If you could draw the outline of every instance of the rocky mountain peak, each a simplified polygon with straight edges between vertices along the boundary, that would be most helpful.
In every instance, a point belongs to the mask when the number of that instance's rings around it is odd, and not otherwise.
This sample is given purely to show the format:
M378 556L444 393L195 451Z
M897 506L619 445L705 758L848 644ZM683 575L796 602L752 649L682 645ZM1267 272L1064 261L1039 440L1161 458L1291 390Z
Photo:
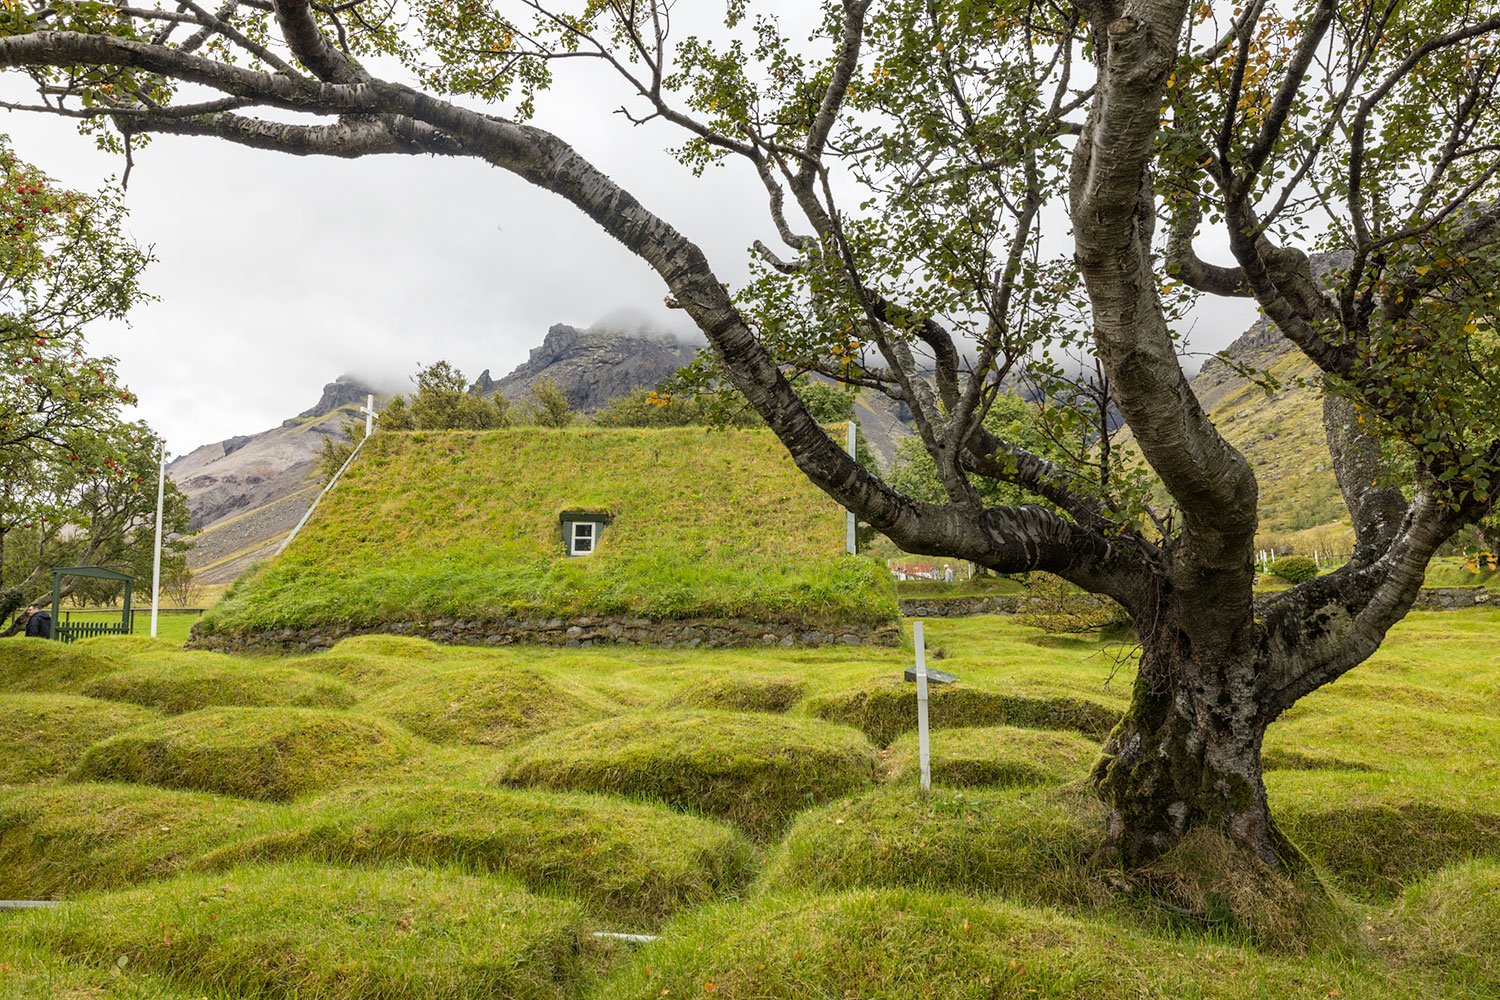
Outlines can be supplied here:
M541 345L531 350L529 360L496 382L485 372L475 384L473 390L484 396L499 392L511 399L522 399L538 380L549 377L559 386L574 409L590 413L636 388L656 386L695 357L698 347L683 344L668 336L637 335L599 329L581 330L566 324L555 324L549 329Z
M343 406L364 404L369 394L378 394L377 390L351 375L345 373L324 386L319 401L312 407L300 413L297 417L284 422L283 426L291 426L299 420L325 415Z

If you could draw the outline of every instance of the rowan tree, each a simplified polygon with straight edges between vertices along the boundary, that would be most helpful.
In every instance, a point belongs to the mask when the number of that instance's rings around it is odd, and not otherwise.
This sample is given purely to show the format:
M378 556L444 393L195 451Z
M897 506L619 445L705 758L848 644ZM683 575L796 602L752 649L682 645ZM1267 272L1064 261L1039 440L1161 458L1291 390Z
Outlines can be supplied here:
M203 136L304 156L425 155L478 158L565 198L651 266L708 339L717 369L751 402L812 482L909 551L972 561L999 571L1045 570L1121 604L1142 641L1131 707L1109 739L1093 781L1109 812L1108 835L1128 865L1147 863L1199 827L1220 832L1274 866L1295 861L1268 809L1260 765L1264 730L1296 702L1364 661L1412 605L1436 547L1490 510L1500 453L1493 411L1500 225L1499 15L1464 0L1319 0L1296 4L1097 0L1047 5L1017 0L825 0L813 39L795 42L747 0L726 0L723 30L679 39L668 2L617 0L228 2L211 11L196 4L13 3L0 17L0 64L28 72L40 85L36 105L131 145L155 133ZM1215 428L1192 393L1178 353L1182 312L1200 295L1251 299L1314 364L1328 393L1329 445L1358 539L1346 566L1266 598L1253 594L1256 475ZM769 212L755 280L734 297L698 247L554 134L529 121L536 91L581 59L616 71L628 115L682 128L681 158L698 168L740 163L764 184ZM907 407L944 490L941 502L908 498L842 454L792 391L787 373L807 370L893 397ZM985 414L1022 369L1096 432L1090 453L1057 463L985 430ZM1381 434L1401 444L1413 459L1405 493L1378 474ZM1111 445L1110 412L1126 422L1150 476L1139 476ZM978 481L1009 482L1048 504L985 504ZM1212 265L1196 249L1210 237L1226 244L1232 263ZM1341 253L1340 265L1315 277L1312 252ZM1151 476L1172 503L1158 510Z

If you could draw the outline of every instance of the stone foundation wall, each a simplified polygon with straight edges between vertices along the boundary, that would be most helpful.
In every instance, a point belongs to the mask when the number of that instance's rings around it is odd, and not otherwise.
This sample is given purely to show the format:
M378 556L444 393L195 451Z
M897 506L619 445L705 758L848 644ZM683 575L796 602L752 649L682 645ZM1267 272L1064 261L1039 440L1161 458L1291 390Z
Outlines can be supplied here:
M624 644L693 648L769 646L900 645L901 633L897 623L834 630L732 619L657 621L641 618L601 616L571 619L435 620L428 622L398 622L372 627L331 626L281 629L249 634L199 634L196 625L187 643L188 648L230 652L314 652L330 648L342 639L359 634L384 634L417 637L448 645L493 646L526 643L572 647Z

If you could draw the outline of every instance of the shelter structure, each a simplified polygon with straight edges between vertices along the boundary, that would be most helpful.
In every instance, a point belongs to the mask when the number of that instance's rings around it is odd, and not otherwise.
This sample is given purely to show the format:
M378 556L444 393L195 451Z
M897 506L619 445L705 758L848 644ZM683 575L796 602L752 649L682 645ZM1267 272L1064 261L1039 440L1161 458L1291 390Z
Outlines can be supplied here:
M105 635L129 635L132 631L132 596L133 578L128 575L101 567L85 566L81 567L62 567L53 569L53 591L51 607L53 637L67 644L83 638ZM119 623L90 621L86 622L64 621L60 616L61 591L63 578L68 576L92 578L122 582L123 586L121 619Z
M539 643L582 646L609 643L704 646L896 643L901 635L891 573L877 560L845 552L844 510L807 481L771 432L754 430L566 428L529 427L491 431L383 432L375 434L286 551L240 583L197 625L192 645L227 650L327 648L349 634L391 633L460 644Z

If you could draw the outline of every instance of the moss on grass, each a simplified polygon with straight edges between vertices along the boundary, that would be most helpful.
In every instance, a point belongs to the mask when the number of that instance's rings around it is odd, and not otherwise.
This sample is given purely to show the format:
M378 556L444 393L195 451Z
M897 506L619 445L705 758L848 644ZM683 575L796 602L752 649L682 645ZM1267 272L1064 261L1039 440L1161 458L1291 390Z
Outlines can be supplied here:
M669 707L783 713L792 708L807 692L807 683L803 679L787 676L715 676L689 686L668 701Z
M466 743L500 747L508 746L536 733L596 719L608 713L603 698L550 681L534 672L517 668L475 668L443 671L387 687L368 699L362 709L398 722L419 735L440 743Z
M174 715L212 706L286 706L320 708L346 708L358 700L354 692L340 681L261 661L236 661L214 654L187 654L168 662L159 662L109 673L85 683L82 691L90 696L137 704Z
M930 690L929 717L933 729L1001 725L1043 729L1070 729L1101 738L1117 723L1119 712L1095 703L1071 697L1034 697L977 688L961 682L953 685L933 685ZM808 700L808 709L814 716L859 727L879 745L886 746L903 733L916 729L915 687L898 678L883 678L853 690L815 696Z
M643 949L592 994L598 1000L628 1000L712 995L727 1000L804 1000L808 998L919 998L969 1000L1035 996L1088 1000L1218 998L1222 1000L1402 996L1386 979L1350 961L1274 958L1247 949L1188 939L1165 939L1138 932L1105 919L1075 919L1047 911L950 894L865 890L816 897L781 895L703 909L673 921L658 942Z
M206 859L210 865L302 857L328 862L365 864L403 861L426 865L457 865L469 870L510 873L534 891L579 897L595 911L629 926L655 923L672 911L728 895L748 880L753 850L735 830L715 822L683 816L665 808L594 795L511 789L418 788L397 786L349 788L268 816L258 826Z
M120 666L118 660L103 651L89 648L87 644L68 645L58 642L32 638L0 639L0 692L76 692L82 682Z
M854 792L875 779L876 751L856 730L814 721L756 714L700 711L621 716L573 729L551 732L518 747L508 755L498 777L502 783L626 794L658 799L676 807L725 818L759 838L775 834L798 810Z
M991 791L936 788L927 796L910 787L884 787L801 814L770 854L757 885L759 891L834 891L854 887L910 888L992 894L1041 903L1097 902L1102 897L1090 860L1103 841L1103 811L1091 795L1077 789Z
M135 707L84 697L54 694L0 694L0 784L23 784L63 775L75 766L85 750L98 740L132 728L155 718L154 714Z
M1003 787L1063 783L1083 778L1101 753L1099 744L1073 733L999 726L945 729L932 739L930 764L933 783L951 787L984 786ZM893 742L886 752L888 778L892 781L910 783L919 780L919 751L917 734L911 732Z
M307 1000L439 1000L498 995L519 1000L566 997L580 974L581 909L575 904L535 896L503 879L421 869L343 869L304 864L241 868L211 875L186 876L134 890L90 898L16 920L14 934L24 943L94 967L114 966L159 975L194 989L218 989L248 997L298 997Z
M110 784L88 784L0 790L0 898L43 899L58 898L95 890L117 888L173 874L210 849L239 834L243 827L267 808L257 804L200 793Z
M357 715L296 708L232 708L203 710L147 724L95 745L85 754L74 776L81 780L120 781L213 792L255 799L286 801L311 791L355 781L362 773L397 762L413 750L413 741L402 729L381 720Z

